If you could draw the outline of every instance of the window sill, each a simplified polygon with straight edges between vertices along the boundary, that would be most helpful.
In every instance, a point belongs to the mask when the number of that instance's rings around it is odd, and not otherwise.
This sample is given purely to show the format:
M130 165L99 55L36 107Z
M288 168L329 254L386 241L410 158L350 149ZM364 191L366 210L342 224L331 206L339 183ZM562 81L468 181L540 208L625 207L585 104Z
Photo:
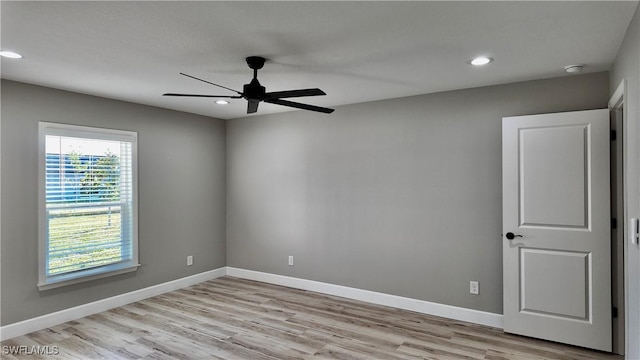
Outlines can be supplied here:
M88 270L75 273L59 275L45 280L37 284L39 291L43 291L61 287L103 278L135 271L142 265L138 264L124 263L126 264L114 264L103 267Z

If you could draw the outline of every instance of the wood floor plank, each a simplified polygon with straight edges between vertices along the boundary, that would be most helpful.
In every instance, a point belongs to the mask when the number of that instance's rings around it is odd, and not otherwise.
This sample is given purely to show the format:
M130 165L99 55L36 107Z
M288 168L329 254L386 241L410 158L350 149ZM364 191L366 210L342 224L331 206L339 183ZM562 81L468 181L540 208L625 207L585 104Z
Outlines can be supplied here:
M156 360L179 359L223 359L280 360L284 359L407 360L425 359L448 360L619 360L623 357L597 351L508 334L499 329L301 290L230 277L222 277L96 314L2 342L2 346L55 347L60 354L52 356L15 353L3 354L3 359L135 359Z

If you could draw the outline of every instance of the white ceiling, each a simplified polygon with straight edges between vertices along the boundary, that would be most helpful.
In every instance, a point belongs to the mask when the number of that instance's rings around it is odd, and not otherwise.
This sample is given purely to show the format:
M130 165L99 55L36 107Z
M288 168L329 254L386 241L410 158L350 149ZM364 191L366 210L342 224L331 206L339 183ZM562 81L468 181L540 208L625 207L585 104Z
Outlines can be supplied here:
M215 105L212 98L162 98L161 93L174 92L234 95L225 90L178 75L183 72L238 90L253 76L243 59L251 55L265 56L268 61L259 73L260 82L270 91L317 87L327 92L327 96L294 99L301 102L327 107L457 89L568 75L562 70L565 65L581 63L586 65L584 72L609 71L637 5L636 1L570 2L395 2L203 2L1 2L1 47L19 52L25 57L21 60L1 59L2 78L227 119L246 116L246 100L238 99L225 106ZM466 63L477 54L495 57L495 62L479 69ZM293 111L286 107L261 103L257 114Z

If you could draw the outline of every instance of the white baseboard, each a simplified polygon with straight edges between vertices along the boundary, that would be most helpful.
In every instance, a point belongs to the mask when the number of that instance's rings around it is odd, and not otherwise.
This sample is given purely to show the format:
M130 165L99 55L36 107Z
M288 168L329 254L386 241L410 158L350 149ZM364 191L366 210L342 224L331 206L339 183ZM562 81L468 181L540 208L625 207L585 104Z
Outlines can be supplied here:
M175 290L220 277L225 276L226 272L226 267L220 268L186 277L126 293L59 311L19 322L0 327L0 341L2 341L50 327L69 321L101 312L117 307Z
M114 308L206 281L227 275L235 277L258 281L331 295L382 305L463 321L500 328L503 328L503 315L447 305L355 288L303 279L236 268L230 267L224 267L213 270L141 289L37 317L0 327L0 342L9 339Z
M441 317L499 328L503 328L503 315L431 302L377 292L303 279L230 267L227 267L226 275L230 276L290 287L305 290L357 300L375 304L393 307Z

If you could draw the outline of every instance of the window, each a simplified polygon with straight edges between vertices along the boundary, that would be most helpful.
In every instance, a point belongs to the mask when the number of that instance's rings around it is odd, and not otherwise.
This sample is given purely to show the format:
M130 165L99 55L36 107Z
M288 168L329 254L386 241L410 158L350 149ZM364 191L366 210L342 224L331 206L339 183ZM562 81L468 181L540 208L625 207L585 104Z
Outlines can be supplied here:
M40 216L39 239L39 289L42 290L136 270L138 266L137 235L137 157L137 133L133 132L40 122L39 131L39 206Z

